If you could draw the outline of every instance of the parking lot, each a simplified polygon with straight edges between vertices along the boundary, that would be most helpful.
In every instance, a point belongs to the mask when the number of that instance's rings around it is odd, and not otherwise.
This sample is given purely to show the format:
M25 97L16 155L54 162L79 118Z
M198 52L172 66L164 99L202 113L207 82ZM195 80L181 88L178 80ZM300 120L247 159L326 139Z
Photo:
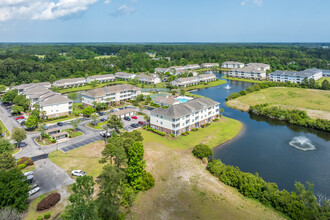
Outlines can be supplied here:
M33 171L34 181L33 179L33 184L38 184L38 187L40 187L40 191L30 197L31 198L36 198L41 195L49 192L55 190L57 190L67 185L71 185L75 182L66 172L54 164L51 160L47 159L43 159L35 162L36 166L35 170Z
M89 144L103 139L104 138L100 135L95 135L94 137L87 139L71 145L63 148L60 149L65 152L81 147Z
M138 129L131 126L133 124L138 124L139 120L140 121L146 122L144 118L144 116L138 115L134 115L138 118L136 119L132 119L132 117L129 118L132 120L128 121L124 119L122 119L123 125L124 125L124 129L129 131L131 130ZM139 125L139 127L142 127L142 125Z

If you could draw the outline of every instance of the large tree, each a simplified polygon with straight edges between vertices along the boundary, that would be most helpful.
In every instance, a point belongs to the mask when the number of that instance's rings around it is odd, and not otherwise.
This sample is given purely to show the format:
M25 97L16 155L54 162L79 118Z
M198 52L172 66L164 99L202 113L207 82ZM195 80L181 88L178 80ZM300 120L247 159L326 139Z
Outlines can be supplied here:
M128 167L126 171L127 178L130 185L137 191L142 190L143 175L145 167L146 167L146 163L144 159L144 151L143 144L140 142L135 142L132 146L128 151Z
M69 196L70 205L66 206L65 210L62 216L62 220L92 220L97 219L97 215L95 207L95 201L93 200L94 188L95 183L92 176L85 176L76 178L76 183L72 184L72 189L73 193Z
M15 159L14 158L10 152L4 152L0 154L0 172L5 172L3 171L9 170L15 167L16 165Z
M13 89L15 90L11 90L2 95L1 100L1 101L5 103L12 102L15 98L17 95L17 90Z
M110 129L115 129L117 133L118 132L119 132L120 129L123 128L123 124L120 117L119 117L115 115L111 115L110 119L108 120L107 125Z
M11 169L9 170L4 172L0 172L0 207L11 207L16 209L20 211L25 211L28 207L27 201L28 197L29 186L26 180L26 178L20 170L16 169Z
M74 129L75 130L77 130L78 127L81 122L81 119L78 119L70 121L70 123Z
M5 152L12 152L13 148L14 150L14 145L10 143L10 141L8 139L4 138L0 138L0 154L4 153Z
M16 127L12 130L11 134L11 138L17 142L18 143L22 142L23 140L27 138L26 132L24 128L20 128Z

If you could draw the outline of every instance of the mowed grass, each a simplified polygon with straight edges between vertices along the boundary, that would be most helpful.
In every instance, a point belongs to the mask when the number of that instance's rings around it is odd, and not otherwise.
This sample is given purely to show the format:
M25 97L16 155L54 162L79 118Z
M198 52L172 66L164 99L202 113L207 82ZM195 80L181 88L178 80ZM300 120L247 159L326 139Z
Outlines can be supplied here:
M6 137L9 137L10 135L10 133L2 121L0 119L0 126L2 134L5 133L6 133Z
M139 193L133 205L132 211L126 219L245 219L283 219L283 217L278 213L256 201L246 198L235 189L224 184L206 170L205 165L200 160L193 157L191 151L191 147L200 143L205 143L212 147L225 142L230 138L235 137L239 132L242 126L240 122L227 118L204 129L192 133L188 136L183 136L173 140L168 139L144 130L142 132L144 139L145 159L147 163L147 171L151 173L155 179L155 186L148 191Z
M102 157L101 153L105 145L104 141L98 141L100 142L93 143L73 150L66 153L59 151L54 151L49 155L49 159L64 170L70 175L72 170L82 170L84 171L88 174L86 175L93 176L95 180L96 178L101 172L104 165L99 163L99 161Z
M317 90L298 88L279 87L275 87L259 90L261 91L251 93L228 102L228 105L235 107L235 102L238 102L244 105L254 106L254 105L267 103L271 105L276 105L285 106L291 108L301 108L314 110L318 110L330 112L330 91L321 90Z
M210 82L206 83L208 84L201 83L197 85L186 87L186 89L187 91L196 89L200 89L204 88L213 87L227 83L225 80L222 80L218 79L218 80Z
M263 83L264 81L250 79L238 78L225 76L223 77L222 78L230 80L239 81L254 83Z
M160 136L148 131L140 129L146 142L151 142L158 143L166 145L168 147L175 149L185 149L190 148L198 144L202 143L207 145L212 148L218 145L230 140L240 133L243 126L242 123L236 120L228 118L223 118L216 122L214 122L209 126L205 128L201 128L197 131L190 131L190 134L187 136L179 136L172 139Z

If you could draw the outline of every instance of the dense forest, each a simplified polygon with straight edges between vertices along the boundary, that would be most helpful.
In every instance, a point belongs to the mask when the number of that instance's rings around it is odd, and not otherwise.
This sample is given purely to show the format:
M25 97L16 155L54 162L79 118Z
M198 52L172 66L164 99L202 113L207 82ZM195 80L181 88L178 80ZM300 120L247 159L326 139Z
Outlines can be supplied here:
M8 85L26 83L30 83L34 81L54 81L58 79L72 77L83 77L103 73L113 73L118 71L137 72L153 72L155 68L196 63L215 62L220 63L229 60L233 60L246 63L251 62L260 62L267 63L271 65L272 70L300 70L308 68L330 69L330 50L316 45L304 44L0 44L0 84ZM156 57L170 57L171 60L164 59L154 60L146 52L156 53ZM98 60L96 56L103 56L108 55Z

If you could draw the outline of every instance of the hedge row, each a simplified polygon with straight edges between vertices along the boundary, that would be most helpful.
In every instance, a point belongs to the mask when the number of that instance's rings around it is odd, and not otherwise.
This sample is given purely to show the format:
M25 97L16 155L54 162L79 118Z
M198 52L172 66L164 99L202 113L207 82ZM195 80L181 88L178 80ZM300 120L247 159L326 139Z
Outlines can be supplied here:
M165 133L157 130L153 128L149 127L151 126L146 126L146 129L149 131L151 131L162 136L165 136Z
M325 131L330 132L330 120L322 119L313 119L308 116L306 112L307 111L295 110L291 110L283 109L279 107L275 106L271 107L266 104L258 104L260 105L252 106L250 107L249 112L257 115L261 115L280 120L288 122L292 124L303 126L305 127L312 128Z
M37 211L42 211L48 209L53 206L57 204L60 200L61 199L61 195L60 194L56 192L57 193L52 193L50 194L45 198L40 201L37 206Z

